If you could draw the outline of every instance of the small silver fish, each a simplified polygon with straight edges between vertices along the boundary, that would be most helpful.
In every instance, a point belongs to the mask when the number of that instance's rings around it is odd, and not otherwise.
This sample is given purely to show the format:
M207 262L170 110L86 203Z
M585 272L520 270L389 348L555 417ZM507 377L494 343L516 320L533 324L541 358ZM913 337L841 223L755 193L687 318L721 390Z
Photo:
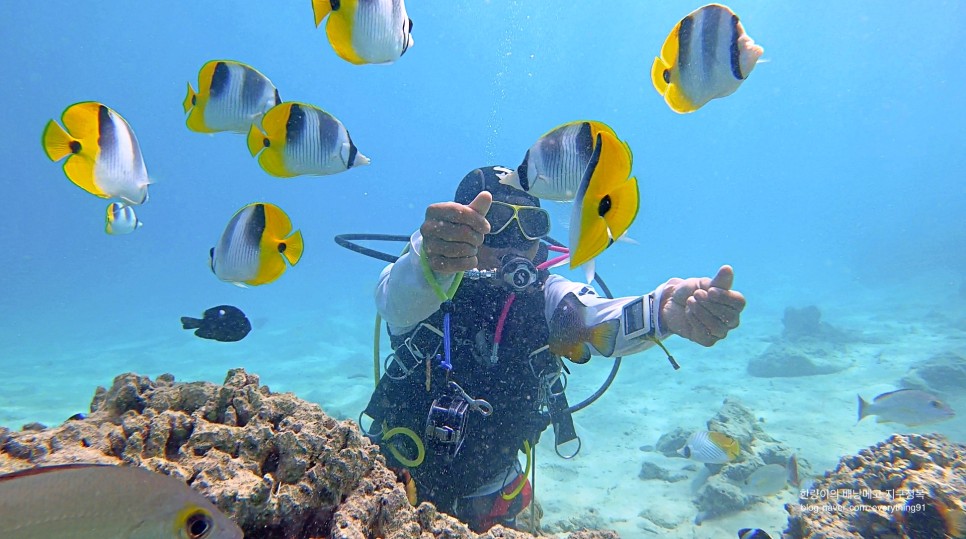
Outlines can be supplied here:
M780 464L769 464L758 468L746 478L741 488L742 492L748 495L759 496L766 496L774 494L782 490L785 486L787 478L787 472L785 467Z
M910 426L924 425L949 420L955 416L954 410L935 396L927 392L913 389L902 389L877 395L871 403L858 396L858 422L867 416L876 415L878 423L896 422Z
M129 234L144 225L138 218L132 206L127 205L116 202L113 202L107 206L105 221L105 233L113 235L118 235Z

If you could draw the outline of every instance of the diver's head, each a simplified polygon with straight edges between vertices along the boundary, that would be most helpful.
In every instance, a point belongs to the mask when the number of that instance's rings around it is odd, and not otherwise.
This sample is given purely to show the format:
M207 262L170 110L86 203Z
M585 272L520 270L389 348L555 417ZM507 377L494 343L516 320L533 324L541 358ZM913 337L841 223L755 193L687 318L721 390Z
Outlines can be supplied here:
M484 269L501 267L502 260L509 254L533 260L539 249L540 239L549 233L550 222L548 213L540 207L540 200L526 192L499 182L498 173L509 172L509 169L489 166L476 169L467 174L460 183L455 194L454 201L461 204L468 204L482 191L489 191L494 199L486 217L491 226L491 232L486 235L478 253L479 267Z

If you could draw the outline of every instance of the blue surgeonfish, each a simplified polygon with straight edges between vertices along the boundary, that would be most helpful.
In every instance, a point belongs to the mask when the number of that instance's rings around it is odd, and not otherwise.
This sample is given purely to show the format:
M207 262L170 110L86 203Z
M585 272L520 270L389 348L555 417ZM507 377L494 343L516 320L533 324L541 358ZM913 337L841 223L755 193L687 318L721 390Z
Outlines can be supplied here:
M300 260L304 247L301 231L292 231L292 224L287 214L277 206L267 203L253 203L242 208L231 218L217 245L210 250L210 266L214 274L221 280L240 286L250 285L255 286L269 283L279 278L287 268L286 261L293 266Z
M684 446L677 451L681 456L700 462L710 464L725 464L736 459L740 451L740 447L738 441L731 437L722 433L704 430L700 430L691 434Z
M108 205L106 212L106 225L105 229L106 233L113 235L118 235L129 234L144 225L138 218L132 206L125 205L117 202L113 202Z
M75 184L90 193L103 198L118 198L129 204L141 204L147 201L149 180L137 138L127 121L116 112L101 103L93 102L82 102L69 106L62 115L63 128L53 120L47 123L42 136L42 143L47 156L55 162L67 157L63 167L65 174Z
M577 190L571 215L569 235L570 257L570 269L576 268L588 262L601 253L625 233L636 218L639 208L639 196L637 180L631 176L632 157L628 146L609 130L598 130L595 135L593 150Z
M242 539L243 531L203 495L189 487L182 480L137 467L88 464L69 464L27 469L0 476L0 530L4 539L64 538L89 539L148 537L160 539Z
M188 115L186 123L190 130L203 133L210 133L227 131L246 134L253 123L257 122L263 114L281 102L278 91L271 81L264 75L247 64L228 60L211 60L200 69L198 81L199 89L197 94L189 82L183 105L184 110Z
M588 322L588 308L572 293L568 293L560 302L554 312L550 322L549 343L550 352L558 356L566 357L578 364L586 363L592 356L588 344L592 346L602 355L609 356L613 354L620 325L619 320L615 319L593 325Z
M746 33L736 14L728 7L718 4L709 4L689 14L674 27L664 43L659 57L655 58L651 72L652 83L673 111L684 114L696 111L712 99L724 97L733 93L749 75L763 53L763 48L755 43Z
M404 0L312 0L316 27L328 16L326 31L331 46L341 58L354 64L380 64L391 63L399 59L414 43L411 33L413 22L407 15Z
M875 415L878 423L896 422L910 426L924 425L949 420L955 416L954 410L947 404L928 392L914 389L902 389L888 392L876 396L871 403L858 396L858 422L867 416Z
M253 157L258 156L259 165L267 172L276 177L291 177L301 175L327 175L342 172L356 166L369 164L370 160L358 151L344 125L330 114L312 105L294 102L286 102L272 108L262 119L262 127L252 125L248 135L248 147Z

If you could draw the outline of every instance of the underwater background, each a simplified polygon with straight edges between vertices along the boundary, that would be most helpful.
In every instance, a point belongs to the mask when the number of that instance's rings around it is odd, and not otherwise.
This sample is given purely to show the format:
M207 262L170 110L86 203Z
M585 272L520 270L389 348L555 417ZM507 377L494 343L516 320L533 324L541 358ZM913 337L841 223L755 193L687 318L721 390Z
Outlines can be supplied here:
M677 338L667 341L683 369L674 372L658 350L626 358L616 383L598 403L575 416L585 441L585 452L573 464L548 454L541 462L580 471L549 478L563 487L638 473L595 460L607 445L639 464L639 449L673 427L701 425L731 395L766 417L771 433L795 447L823 447L805 456L816 472L897 430L942 433L958 442L966 441L966 389L949 400L961 415L951 421L919 429L855 422L855 393L870 398L891 388L910 365L943 352L966 353L966 4L959 2L730 2L749 35L765 49L764 61L735 93L686 116L673 113L650 85L650 65L673 25L701 3L618 1L597 5L543 1L408 2L415 43L402 59L389 66L354 66L336 57L312 19L310 2L196 2L136 3L107 0L84 6L60 1L0 4L3 123L0 138L4 199L0 285L0 425L15 428L34 421L53 426L88 408L94 389L124 372L221 383L228 368L245 367L275 391L292 391L340 418L357 419L372 389L373 288L384 263L341 248L332 241L340 233L409 234L421 224L426 204L450 199L460 178L478 165L517 165L536 138L563 122L589 118L609 123L632 148L642 210L627 235L637 243L619 242L597 258L597 269L616 296L645 294L670 277L712 276L722 263L735 267L735 287L749 300L739 329L710 350ZM274 81L283 99L312 103L340 118L372 165L325 177L272 178L257 165L240 135L191 133L181 108L187 80L196 86L199 67L213 58L248 62ZM127 237L104 234L104 201L74 187L43 153L39 138L46 122L77 101L98 100L125 116L139 139L152 184L150 202L136 209L145 226ZM274 283L245 290L219 281L208 268L208 255L234 211L258 201L280 205L305 236L305 257ZM794 384L748 376L744 365L781 332L784 308L817 305L827 322L849 332L879 335L880 343L857 350L847 374L796 379ZM179 319L220 304L236 305L252 319L253 332L237 344L204 341L181 329ZM611 367L606 358L572 370L572 402L594 391ZM570 205L550 203L555 238L566 240ZM589 506L614 494L604 485L577 496ZM781 501L760 523L781 526ZM633 479L630 492L646 492L646 484ZM395 254L403 245L374 245ZM550 507L546 519L563 518Z

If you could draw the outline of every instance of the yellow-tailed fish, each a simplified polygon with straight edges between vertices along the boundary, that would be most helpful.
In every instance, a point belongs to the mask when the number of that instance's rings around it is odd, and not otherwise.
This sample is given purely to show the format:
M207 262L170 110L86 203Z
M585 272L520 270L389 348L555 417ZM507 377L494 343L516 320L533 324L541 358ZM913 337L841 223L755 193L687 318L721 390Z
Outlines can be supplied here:
M575 121L560 125L542 136L528 150L522 162L515 171L501 177L500 182L515 187L541 199L560 201L569 201L574 200L588 164L594 151L597 134L603 133L616 139L617 135L612 128L603 122L593 121ZM625 143L621 142L628 163L632 163L631 149Z
M639 192L636 178L630 176L632 165L632 156L628 146L609 131L600 130L596 133L594 150L584 172L575 198L571 216L569 235L570 257L570 269L575 268L591 261L625 233L635 219L639 209Z
M704 463L715 464L722 464L730 462L736 459L740 451L740 447L738 441L727 435L717 432L703 430L694 432L689 438L686 443L678 452L681 456Z
M55 162L67 157L63 167L66 175L74 183L86 191L102 198L118 198L129 204L141 204L147 201L149 180L137 138L127 121L116 112L101 103L93 102L82 102L69 106L62 115L63 128L53 120L49 121L43 132L42 143L47 156Z
M117 202L113 202L107 206L106 215L106 225L105 229L106 233L113 235L118 235L129 234L144 225L138 218L132 206L125 205Z
M316 27L328 16L326 31L330 44L339 56L345 60L354 64L368 64L391 63L399 59L414 43L411 33L413 21L407 16L404 0L312 0Z
M248 135L248 147L253 157L258 156L259 165L267 172L276 177L291 177L301 175L327 175L342 172L356 166L367 165L371 161L358 151L344 125L330 114L312 105L294 102L286 102L272 108L262 119L262 126L252 125Z
M258 121L267 111L281 102L278 91L271 81L264 75L249 65L239 62L227 60L214 60L206 63L199 72L199 89L197 94L189 82L183 107L188 116L186 122L189 129L196 132L209 133L228 131L247 134L252 124Z
M242 530L205 497L176 478L135 467L82 464L73 464L29 469L0 476L0 537L7 539L98 539L109 538L206 539L242 539Z
M728 7L718 4L709 4L689 14L674 27L664 43L659 57L655 58L651 72L652 83L673 111L684 114L695 111L711 100L732 94L749 75L763 53L763 48L755 43L746 33L736 14Z
M231 218L217 245L210 250L210 265L213 272L219 279L241 286L267 284L279 278L287 268L286 263L295 266L301 258L304 248L301 232L297 230L293 232L293 226L287 214L277 206L267 203L253 203L242 208Z
M567 358L578 364L586 363L592 355L588 344L593 346L602 355L609 356L613 354L620 325L617 319L591 325L587 322L588 308L572 293L568 293L559 303L550 321L549 346L551 353Z

